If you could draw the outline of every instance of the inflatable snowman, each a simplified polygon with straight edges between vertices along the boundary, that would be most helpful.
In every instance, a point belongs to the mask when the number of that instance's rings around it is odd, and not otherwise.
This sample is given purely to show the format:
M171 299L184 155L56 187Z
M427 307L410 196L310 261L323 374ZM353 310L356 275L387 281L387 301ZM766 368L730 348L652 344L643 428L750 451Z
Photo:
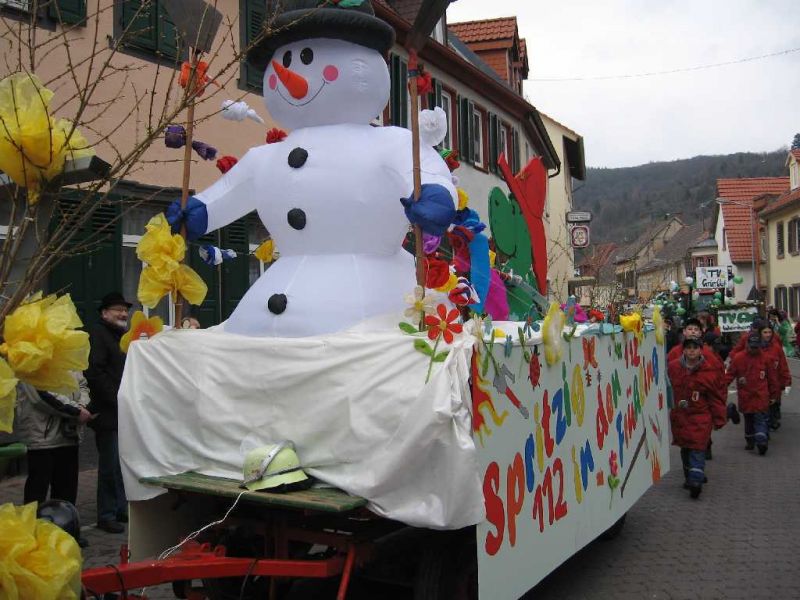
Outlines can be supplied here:
M390 95L390 79L384 55L393 43L392 27L374 16L369 0L343 2L307 0L283 1L284 11L270 24L273 32L247 56L250 64L265 70L263 83L264 101L271 116L291 132L283 142L253 148L215 184L190 199L183 212L175 202L166 213L175 230L185 222L190 240L225 226L255 210L273 238L281 256L249 290L222 327L228 332L253 336L300 337L346 330L379 317L403 312L404 298L415 286L414 258L400 247L409 225L400 200L413 195L411 131L395 127L375 127L369 124L384 108ZM420 223L427 233L442 234L454 212L456 194L447 165L432 147L421 148L423 194L413 213L433 219L408 217Z

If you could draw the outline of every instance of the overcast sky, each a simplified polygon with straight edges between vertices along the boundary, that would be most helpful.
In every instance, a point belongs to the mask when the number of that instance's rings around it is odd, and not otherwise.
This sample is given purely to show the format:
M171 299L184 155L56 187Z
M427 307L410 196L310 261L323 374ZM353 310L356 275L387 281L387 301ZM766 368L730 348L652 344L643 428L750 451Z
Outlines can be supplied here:
M526 98L539 109L584 136L587 166L617 167L690 157L702 154L724 154L742 151L772 151L789 144L800 127L800 52L709 69L658 76L587 81L545 82L536 79L616 76L686 68L741 59L800 48L800 3L796 0L567 0L552 3L539 0L456 0L448 10L448 22L454 22L517 15L520 35L527 40L530 72L525 87Z

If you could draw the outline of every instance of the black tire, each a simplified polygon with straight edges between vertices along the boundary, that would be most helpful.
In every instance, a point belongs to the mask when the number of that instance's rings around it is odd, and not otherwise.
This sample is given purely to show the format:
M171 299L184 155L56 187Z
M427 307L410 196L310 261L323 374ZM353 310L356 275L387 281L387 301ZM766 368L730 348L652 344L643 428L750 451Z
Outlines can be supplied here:
M627 514L623 514L613 525L599 536L599 539L605 541L609 541L614 539L621 533L624 526Z
M414 584L414 600L478 600L478 576L477 551L474 528L470 528L467 532L457 532L459 534L435 536L431 543L427 543L422 550Z

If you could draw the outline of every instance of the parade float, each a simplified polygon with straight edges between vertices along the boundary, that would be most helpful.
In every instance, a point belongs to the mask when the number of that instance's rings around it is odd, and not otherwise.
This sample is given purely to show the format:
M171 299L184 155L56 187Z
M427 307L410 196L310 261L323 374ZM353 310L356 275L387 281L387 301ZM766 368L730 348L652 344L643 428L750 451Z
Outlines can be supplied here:
M333 579L335 597L344 599L353 573L406 582L416 598L517 598L597 536L619 527L628 509L669 469L663 326L657 309L650 324L635 312L603 323L583 324L573 298L562 307L548 298L543 216L548 173L538 158L513 174L502 156L499 163L506 185L491 192L488 228L453 181L454 156L434 148L445 137L437 111L418 111L418 85L425 83L415 55L448 2L425 3L409 41L412 130L370 125L389 98L389 76L383 56L393 43L393 29L375 17L367 0L291 0L271 22L266 36L249 52L250 63L264 71L264 102L271 116L290 132L225 163L223 177L208 189L189 196L187 159L183 197L150 223L136 253L146 264L138 291L143 304L152 305L168 294L200 304L205 292L197 275L182 263L193 240L256 210L280 256L249 290L229 319L211 330L163 330L160 322L136 315L124 343L128 358L119 397L120 455L130 509L129 539L118 565L83 571L83 586L88 597L172 582L177 598L290 597L292 579ZM191 48L182 87L190 92L203 85L199 44ZM165 132L187 153L209 151L194 140L191 114L186 127ZM269 463L289 447L298 461L271 472ZM227 259L225 248L200 248L213 263ZM281 485L258 490L251 483L276 476Z

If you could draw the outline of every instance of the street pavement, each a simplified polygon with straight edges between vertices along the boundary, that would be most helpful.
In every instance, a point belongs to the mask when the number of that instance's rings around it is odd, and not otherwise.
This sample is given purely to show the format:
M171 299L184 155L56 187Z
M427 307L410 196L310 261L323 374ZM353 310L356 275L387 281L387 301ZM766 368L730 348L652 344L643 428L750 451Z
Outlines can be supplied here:
M698 500L691 500L683 488L679 452L673 447L670 472L634 506L619 537L609 541L596 541L578 553L525 596L526 600L679 600L702 599L748 600L800 598L800 552L796 549L800 531L800 504L797 499L800 470L800 361L790 360L794 381L790 396L783 401L783 427L772 436L766 457L744 450L743 427L730 424L714 434L713 457L706 470L709 481ZM84 550L85 568L117 563L126 534L112 535L96 529L95 462L90 455L94 445L90 438L81 454L89 456L80 475L78 506L89 547ZM13 477L0 482L0 502L22 503L24 477ZM399 599L409 595L394 588L382 590L363 585L350 600L373 598ZM148 599L159 600L174 598L168 585L148 589Z

